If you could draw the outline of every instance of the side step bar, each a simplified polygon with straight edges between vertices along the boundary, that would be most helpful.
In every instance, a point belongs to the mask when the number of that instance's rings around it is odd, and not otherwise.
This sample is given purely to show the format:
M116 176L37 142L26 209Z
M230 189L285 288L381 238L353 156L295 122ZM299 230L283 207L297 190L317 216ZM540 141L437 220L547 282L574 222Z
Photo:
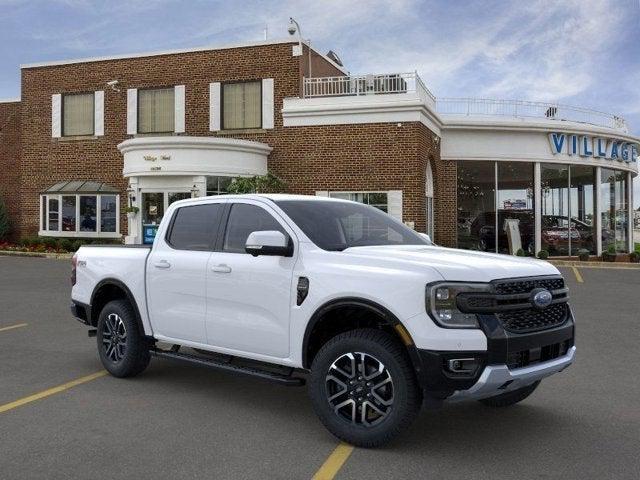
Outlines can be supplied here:
M194 365L198 365L232 373L246 375L277 383L287 386L303 386L305 383L305 379L284 374L241 365L235 365L229 362L221 361L214 359L205 358L195 355L180 353L174 351L152 348L149 351L152 356L180 361Z

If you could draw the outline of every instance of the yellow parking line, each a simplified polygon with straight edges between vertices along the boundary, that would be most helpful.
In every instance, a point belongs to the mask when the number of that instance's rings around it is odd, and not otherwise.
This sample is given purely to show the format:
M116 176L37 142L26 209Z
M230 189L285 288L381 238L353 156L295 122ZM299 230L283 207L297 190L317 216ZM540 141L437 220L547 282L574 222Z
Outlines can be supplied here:
M6 331L18 328L24 327L28 325L27 323L20 323L22 324L18 324L0 328L0 332Z
M575 275L577 282L581 283L585 282L584 281L577 267L573 266L571 267Z
M312 480L332 480L352 453L354 449L354 447L343 442L341 442L335 449L315 474Z
M20 399L0 406L0 413L2 413L41 399L64 391L76 386L107 375L106 370L102 370L90 375L82 377L64 384L51 388L29 396Z

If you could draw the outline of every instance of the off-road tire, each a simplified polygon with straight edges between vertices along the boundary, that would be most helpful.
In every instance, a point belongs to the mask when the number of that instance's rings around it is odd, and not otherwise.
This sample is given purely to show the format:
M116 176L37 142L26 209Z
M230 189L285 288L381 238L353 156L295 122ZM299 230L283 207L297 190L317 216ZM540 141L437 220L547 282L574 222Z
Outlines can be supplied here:
M322 347L313 360L309 385L309 393L314 410L327 429L338 438L352 445L367 448L383 446L407 428L416 417L422 404L423 394L418 382L408 354L402 344L391 334L376 329L357 329L340 334L330 340ZM356 352L379 361L388 373L392 384L392 402L385 416L378 419L376 424L370 426L355 423L346 419L335 411L335 406L330 403L330 385L327 377L334 363L348 355ZM357 411L354 405L352 411Z
M100 313L97 325L97 342L98 352L103 365L110 374L116 377L132 377L142 373L150 362L149 343L137 323L135 311L127 300L115 300L106 304ZM118 347L118 352L114 353L108 342L110 338L109 330L113 330L114 322L119 325L119 331L126 334ZM121 320L121 325L117 319Z
M479 402L487 406L498 408L507 407L518 403L524 400L534 392L540 383L540 380L532 384L522 388L492 397L479 400Z

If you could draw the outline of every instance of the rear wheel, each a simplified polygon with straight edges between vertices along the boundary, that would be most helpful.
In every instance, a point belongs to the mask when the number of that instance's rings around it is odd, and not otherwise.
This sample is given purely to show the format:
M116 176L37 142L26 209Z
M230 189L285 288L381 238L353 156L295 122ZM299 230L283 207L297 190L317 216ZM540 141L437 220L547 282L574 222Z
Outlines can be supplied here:
M513 391L508 392L489 398L478 400L484 405L497 408L510 406L518 403L529 397L536 389L541 381L537 381L532 384Z
M419 411L422 401L422 392L417 382L413 368L405 350L395 337L382 331L371 329L358 329L338 335L325 344L318 353L313 361L309 391L314 409L327 429L337 437L355 446L376 447L385 444L409 426Z
M149 346L147 341L138 326L135 313L127 300L114 300L105 305L99 316L97 328L97 345L100 358L106 370L111 374L117 377L129 377L137 375L145 369L150 362Z

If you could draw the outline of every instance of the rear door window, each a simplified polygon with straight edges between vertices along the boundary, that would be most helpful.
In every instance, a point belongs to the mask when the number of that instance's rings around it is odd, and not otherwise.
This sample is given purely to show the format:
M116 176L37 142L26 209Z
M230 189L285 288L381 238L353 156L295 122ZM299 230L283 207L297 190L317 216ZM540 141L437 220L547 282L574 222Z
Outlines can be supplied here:
M223 210L225 204L217 203L212 203L178 208L174 214L173 220L167 238L167 243L175 249L184 250L207 251L213 250L215 240Z

